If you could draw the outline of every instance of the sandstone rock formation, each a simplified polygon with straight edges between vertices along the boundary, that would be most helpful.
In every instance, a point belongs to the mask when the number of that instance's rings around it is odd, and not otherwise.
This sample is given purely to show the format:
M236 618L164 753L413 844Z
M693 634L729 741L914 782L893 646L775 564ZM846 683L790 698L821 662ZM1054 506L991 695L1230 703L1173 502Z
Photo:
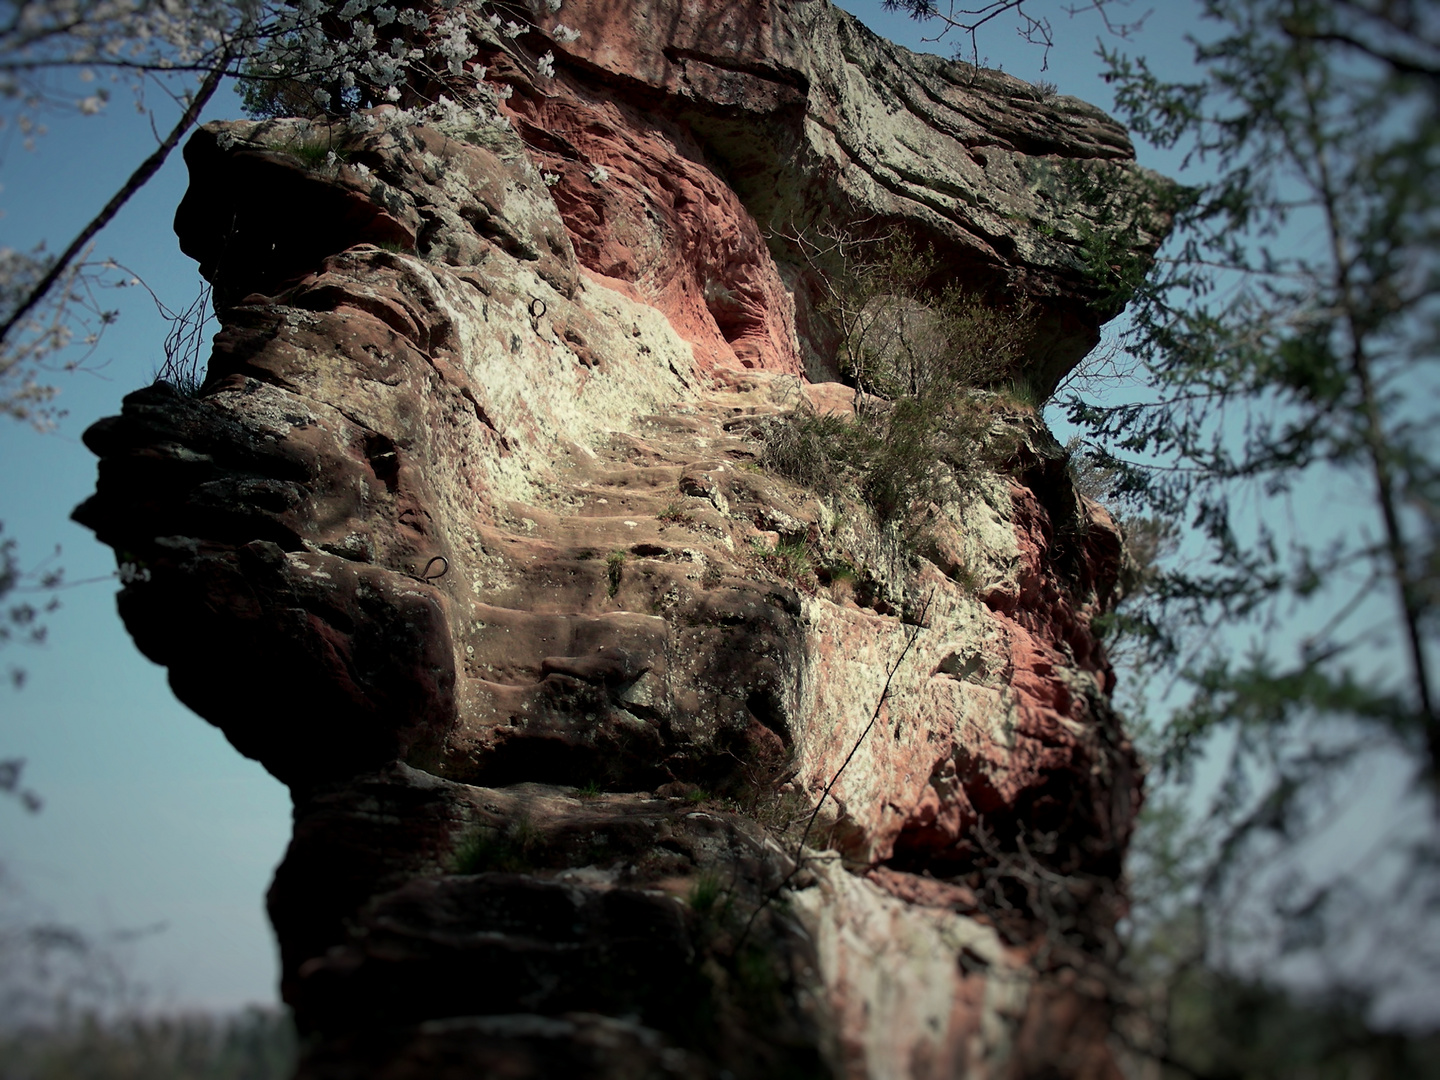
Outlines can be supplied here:
M98 491L75 516L151 576L120 593L120 611L143 653L168 667L176 694L292 788L296 833L268 898L283 957L283 994L310 1040L302 1077L1111 1076L1107 936L1122 908L1119 865L1140 798L1137 759L1108 703L1113 676L1091 620L1115 600L1122 538L1104 510L1075 494L1062 451L1030 409L976 397L1004 454L966 478L966 496L937 515L924 553L896 543L855 500L820 497L756 465L764 422L798 407L847 411L801 236L817 227L906 233L935 248L950 275L983 294L1032 296L1041 324L1024 377L1046 390L1077 361L1115 306L1114 283L1086 270L1101 231L1115 259L1143 260L1159 241L1158 181L1136 168L1123 131L1093 108L1007 77L898 50L822 0L757 0L714 7L659 1L570 0L563 13L579 42L529 41L559 56L555 80L535 80L512 54L477 56L516 87L507 124L424 128L282 121L209 124L186 148L193 181L175 227L211 282L223 327L198 396L157 383L86 434L101 461ZM343 153L308 166L298 150L321 137Z

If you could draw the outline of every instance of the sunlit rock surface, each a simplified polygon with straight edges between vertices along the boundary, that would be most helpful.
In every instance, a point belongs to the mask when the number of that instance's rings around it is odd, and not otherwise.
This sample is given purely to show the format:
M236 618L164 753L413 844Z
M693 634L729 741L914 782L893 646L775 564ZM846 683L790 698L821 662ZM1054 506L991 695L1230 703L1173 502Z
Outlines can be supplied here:
M1114 522L1074 491L1062 451L1030 409L990 401L988 424L1012 450L937 518L922 556L887 541L859 504L827 501L756 466L760 425L799 406L849 410L813 309L817 273L794 241L808 229L909 231L974 290L1033 297L1041 327L1025 377L1046 388L1081 357L1116 302L1086 261L1099 229L1128 237L1124 258L1144 260L1160 237L1106 210L1158 191L1115 124L1090 107L1006 77L898 50L821 0L726 5L570 0L562 17L583 36L557 52L559 76L538 86L502 57L479 57L516 84L508 125L449 131L381 126L365 136L296 121L208 125L186 148L193 184L176 218L182 244L213 282L223 328L198 396L157 384L86 434L101 461L99 489L76 516L151 576L120 593L121 611L142 652L168 667L176 694L293 789L296 833L270 893L287 998L310 1042L305 1078L511 1076L1112 1077L1108 932L1124 909L1117 878L1139 799L1138 761L1108 702L1113 676L1091 621L1115 600L1123 546ZM295 151L319 131L344 153L310 166ZM805 543L810 567L774 554Z

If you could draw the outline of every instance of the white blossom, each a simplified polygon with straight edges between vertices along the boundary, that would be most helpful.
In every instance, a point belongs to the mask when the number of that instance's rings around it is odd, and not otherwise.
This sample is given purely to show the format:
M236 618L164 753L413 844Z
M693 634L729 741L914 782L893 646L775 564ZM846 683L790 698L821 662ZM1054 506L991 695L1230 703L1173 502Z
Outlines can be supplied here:
M554 57L553 52L548 51L540 57L537 63L537 75L542 78L551 79L555 77Z
M459 76L464 72L464 63L474 52L464 23L459 18L451 18L442 23L436 29L438 36L433 47L445 62L448 69L452 75Z
M373 27L368 23L359 23L352 28L352 44L358 53L369 53L376 45L376 36Z
M453 128L471 126L472 119L468 113L455 102L447 96L441 95L435 104L426 110L428 119L438 125L442 125Z
M607 169L601 164L596 163L587 175L591 182L596 185L602 185L610 179L610 175Z
M395 131L421 123L424 118L423 112L413 109L406 109L390 107L385 113L383 119L384 127L389 131ZM388 192L388 188L382 184L378 186ZM387 194L386 198L392 197Z
M560 44L568 44L578 40L581 36L580 32L569 27L562 23L556 25L550 33L551 37Z
M151 578L150 570L135 563L127 561L122 563L117 571L117 575L123 584L128 585L138 582L149 582Z
M559 183L561 179L560 175L556 173L546 172L542 172L541 176L543 181L547 187L552 187Z

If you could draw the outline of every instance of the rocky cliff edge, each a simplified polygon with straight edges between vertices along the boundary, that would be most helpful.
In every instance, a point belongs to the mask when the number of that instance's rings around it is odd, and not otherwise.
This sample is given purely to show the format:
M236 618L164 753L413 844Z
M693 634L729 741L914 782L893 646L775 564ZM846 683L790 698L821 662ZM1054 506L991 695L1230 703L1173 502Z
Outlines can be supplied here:
M120 610L141 651L168 668L176 694L292 788L296 833L268 897L283 956L283 994L310 1040L302 1077L594 1076L1111 1077L1112 942L1122 857L1140 799L1137 758L1108 702L1113 676L1092 620L1116 600L1123 541L1107 513L1075 492L1062 451L1030 408L977 391L983 463L951 505L933 507L925 546L899 544L856 499L822 497L760 466L765 425L798 409L850 413L818 302L824 273L800 243L813 229L906 235L934 249L947 276L984 297L1030 296L1038 325L1022 376L1044 392L1077 362L1119 301L1094 256L1143 263L1164 233L1159 180L1137 168L1123 130L1087 104L885 43L822 0L701 5L571 0L562 13L578 42L528 35L523 50L476 55L515 88L502 123L405 126L381 108L370 125L289 120L208 124L185 150L193 181L175 227L213 285L222 326L202 389L189 397L163 382L136 393L85 437L101 459L98 490L75 515L148 576L120 592ZM535 79L523 59L551 49L556 78Z

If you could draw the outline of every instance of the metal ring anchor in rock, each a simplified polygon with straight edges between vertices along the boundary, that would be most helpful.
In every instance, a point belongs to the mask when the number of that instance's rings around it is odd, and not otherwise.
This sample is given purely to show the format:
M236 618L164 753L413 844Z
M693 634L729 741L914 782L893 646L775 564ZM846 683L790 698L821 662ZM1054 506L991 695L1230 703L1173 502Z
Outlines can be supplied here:
M543 317L548 310L545 301L539 298L532 298L528 307L529 313L532 318L537 320Z
M423 570L419 575L415 575L417 580L426 583L430 583L440 580L449 572L448 560L443 556L433 556L426 564ZM438 572L432 574L432 570L438 562L440 566Z

